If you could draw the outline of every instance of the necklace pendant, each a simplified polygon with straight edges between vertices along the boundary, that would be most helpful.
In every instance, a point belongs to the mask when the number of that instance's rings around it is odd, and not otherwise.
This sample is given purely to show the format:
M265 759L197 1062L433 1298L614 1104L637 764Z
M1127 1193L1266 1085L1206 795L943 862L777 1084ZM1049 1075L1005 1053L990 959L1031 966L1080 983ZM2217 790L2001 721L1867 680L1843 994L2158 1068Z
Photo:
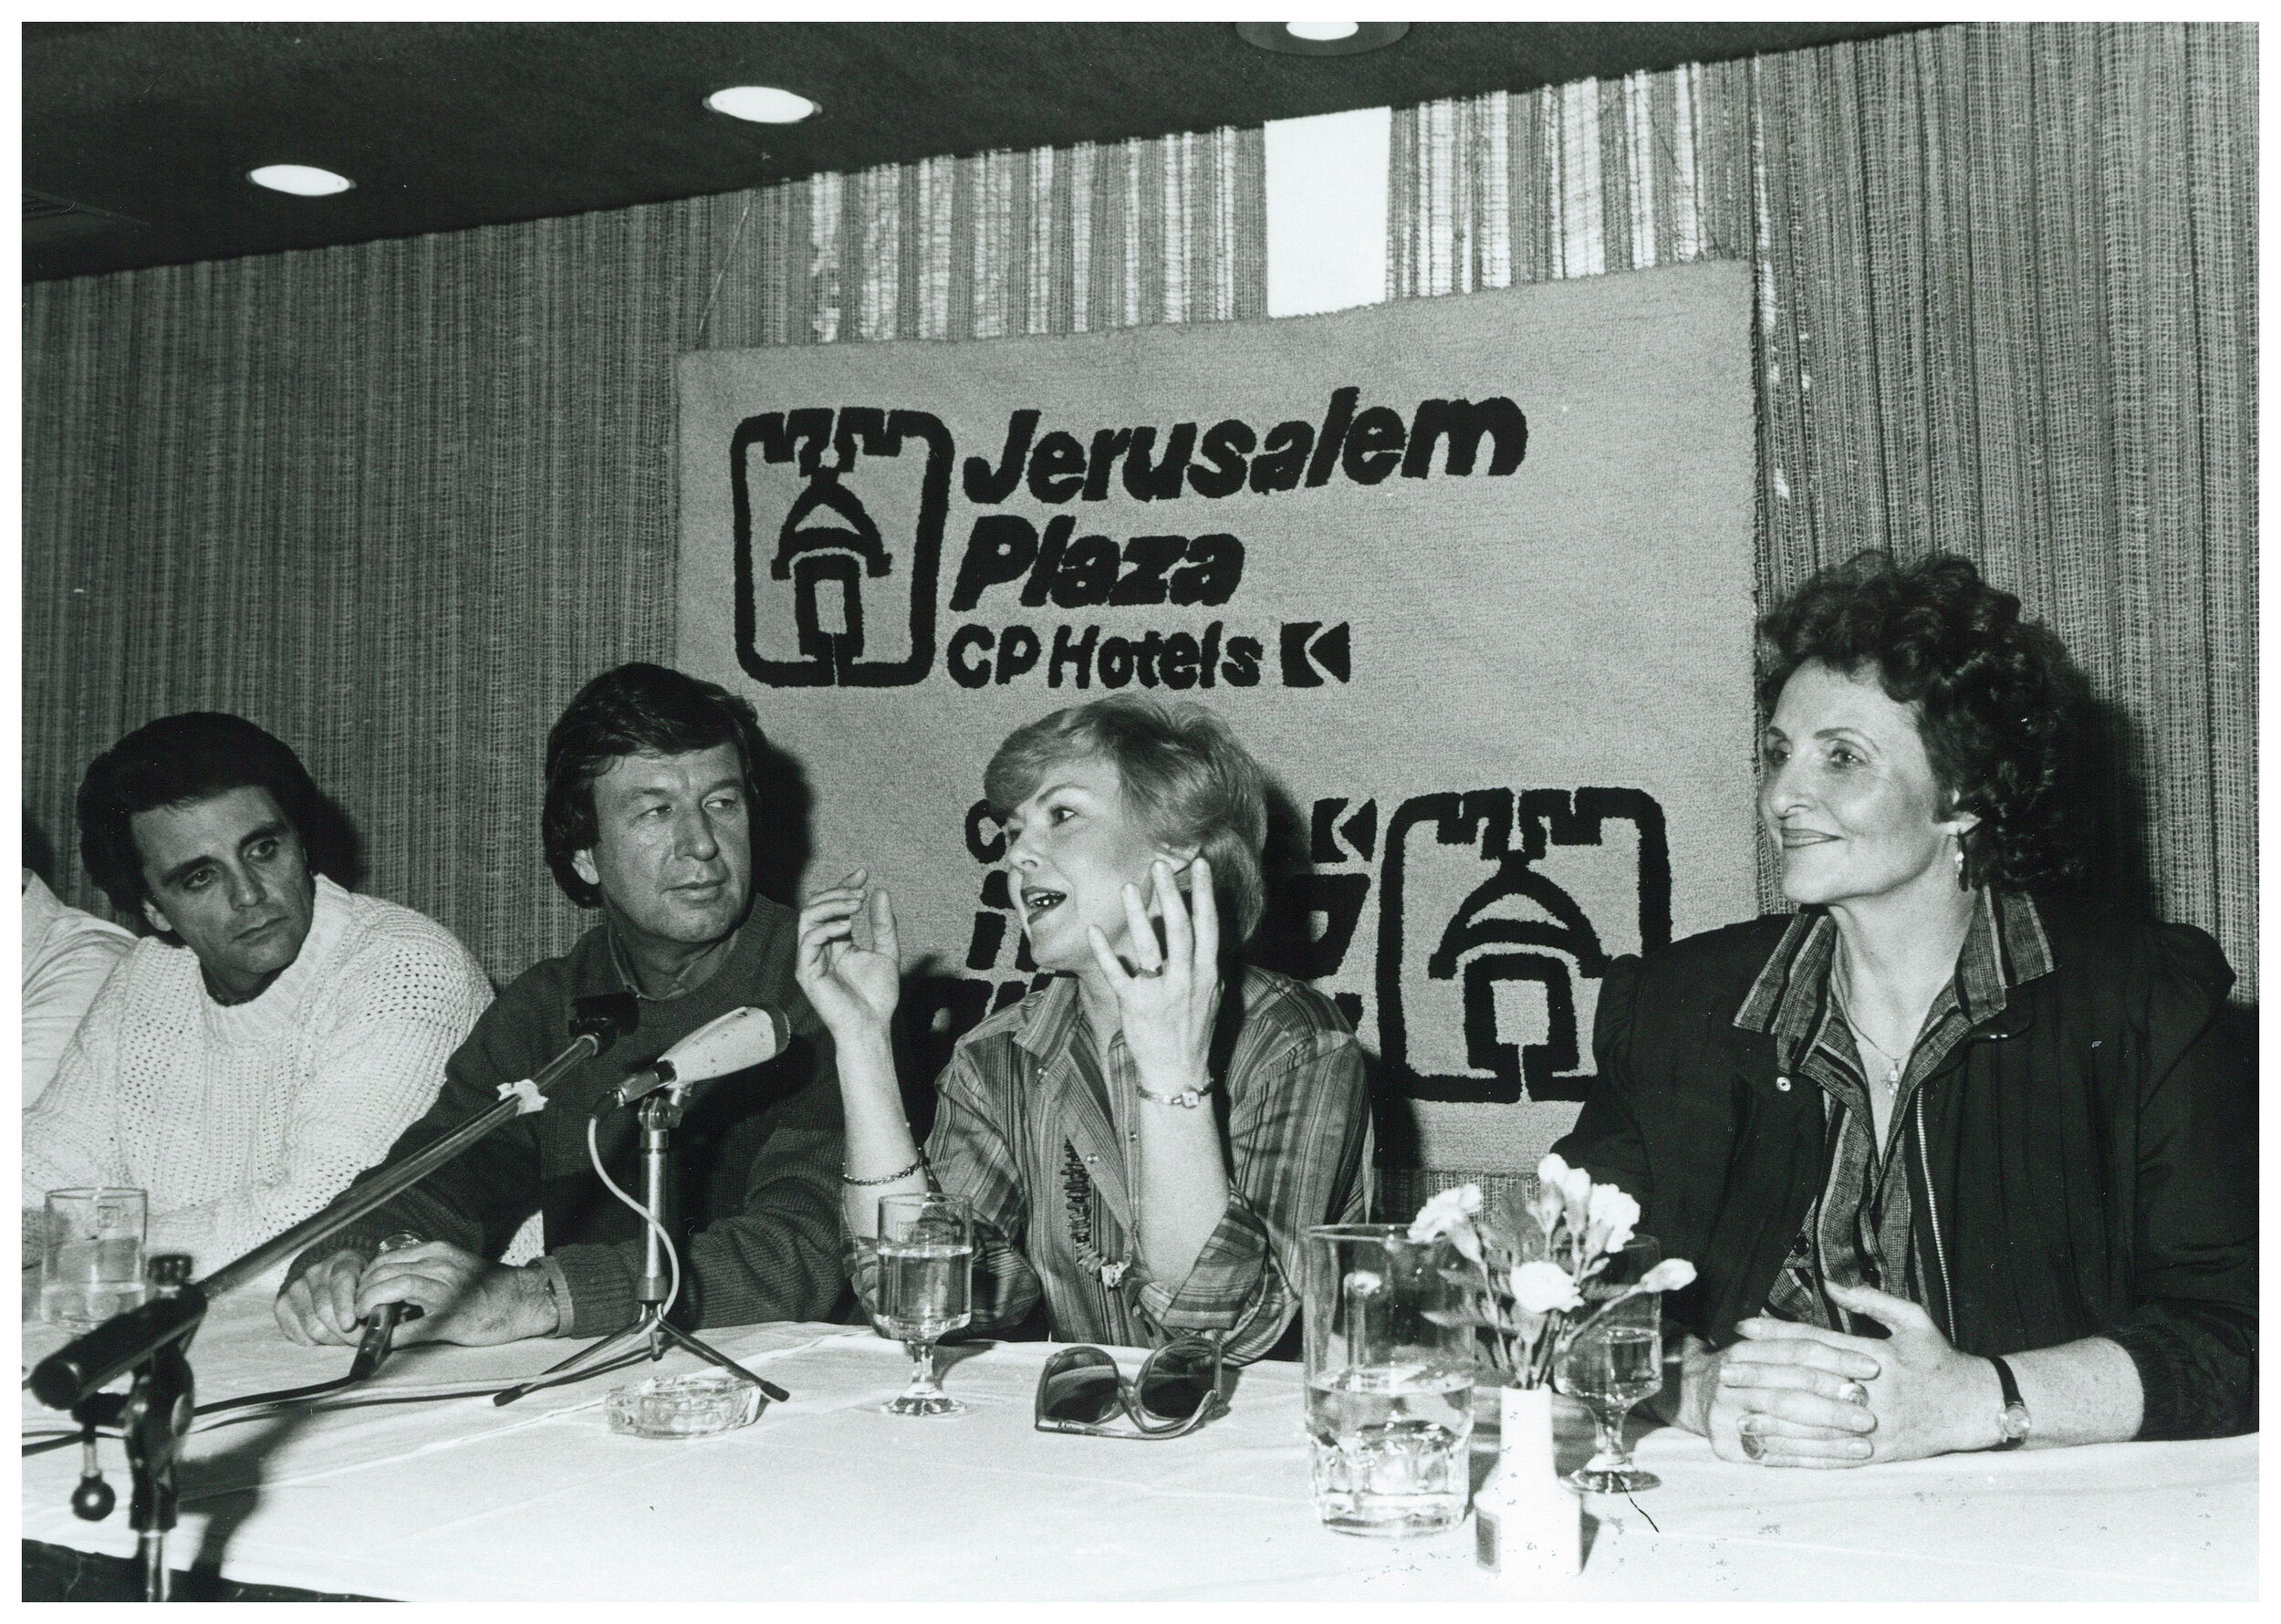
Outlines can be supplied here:
M1896 1063L1888 1069L1885 1080L1888 1088L1896 1088L1901 1078L1901 1067Z

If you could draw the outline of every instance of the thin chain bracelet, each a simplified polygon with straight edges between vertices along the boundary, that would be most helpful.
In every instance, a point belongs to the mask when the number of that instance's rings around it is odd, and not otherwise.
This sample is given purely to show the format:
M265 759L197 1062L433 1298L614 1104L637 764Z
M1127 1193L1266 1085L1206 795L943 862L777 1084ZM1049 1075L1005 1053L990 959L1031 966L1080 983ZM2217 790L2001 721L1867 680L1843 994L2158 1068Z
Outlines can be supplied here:
M926 1165L926 1157L922 1151L919 1158L907 1166L891 1174L877 1178L857 1178L843 1171L840 1176L843 1185L853 1187L874 1187L894 1182L923 1170Z

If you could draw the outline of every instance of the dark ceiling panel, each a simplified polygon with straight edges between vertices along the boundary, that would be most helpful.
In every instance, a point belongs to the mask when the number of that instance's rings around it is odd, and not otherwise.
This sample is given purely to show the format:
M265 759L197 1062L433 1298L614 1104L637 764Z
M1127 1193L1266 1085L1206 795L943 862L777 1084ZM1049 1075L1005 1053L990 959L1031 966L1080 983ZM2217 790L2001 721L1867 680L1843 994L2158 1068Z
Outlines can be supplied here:
M1870 36L1922 24L1419 24L1390 48L1349 57L1286 57L1243 45L1229 23L461 24L25 24L23 66L24 186L78 205L99 226L25 244L25 276L34 279L335 245L661 202L935 155L1109 141L1559 83ZM824 110L800 127L748 125L703 109L704 94L741 81L782 85L815 99ZM251 186L244 172L271 162L308 162L351 176L357 189L328 199L295 199Z

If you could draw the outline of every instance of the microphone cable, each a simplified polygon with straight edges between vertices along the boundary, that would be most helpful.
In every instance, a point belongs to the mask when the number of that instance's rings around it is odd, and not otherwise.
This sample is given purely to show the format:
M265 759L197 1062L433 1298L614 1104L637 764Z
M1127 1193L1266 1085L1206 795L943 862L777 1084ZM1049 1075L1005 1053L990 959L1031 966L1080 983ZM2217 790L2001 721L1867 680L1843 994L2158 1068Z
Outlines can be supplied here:
M609 1192L636 1213L649 1229L657 1234L668 1260L671 1282L668 1296L659 1311L661 1320L669 1315L677 1301L681 1286L681 1274L677 1250L667 1232L642 1204L621 1189L609 1175L599 1154L598 1138L599 1118L589 1118L586 1128L590 1160L596 1172Z

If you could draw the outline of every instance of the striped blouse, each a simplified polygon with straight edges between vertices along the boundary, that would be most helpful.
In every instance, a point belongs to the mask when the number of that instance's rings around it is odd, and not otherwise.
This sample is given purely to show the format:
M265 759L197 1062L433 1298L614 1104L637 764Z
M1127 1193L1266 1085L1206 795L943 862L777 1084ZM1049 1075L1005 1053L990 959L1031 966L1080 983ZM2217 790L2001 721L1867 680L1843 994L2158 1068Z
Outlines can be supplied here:
M938 1084L937 1116L926 1147L932 1182L970 1203L977 1216L973 1327L1008 1327L1021 1321L1042 1298L1054 1338L1149 1347L1192 1330L1220 1333L1228 1360L1257 1359L1274 1348L1300 1310L1300 1242L1307 1225L1366 1217L1372 1134L1360 1049L1333 1004L1316 990L1276 973L1250 968L1223 1004L1213 1048L1211 1106L1217 1115L1228 1163L1229 1196L1224 1213L1184 1280L1157 1281L1139 1260L1135 1241L1136 1069L1120 1032L1110 1036L1103 1077L1073 977L1058 977L965 1035ZM876 1308L878 1267L872 1242L846 1237L848 1274L866 1305ZM1130 1265L1113 1287L1080 1260L1078 1229L1088 1229L1092 1256Z

